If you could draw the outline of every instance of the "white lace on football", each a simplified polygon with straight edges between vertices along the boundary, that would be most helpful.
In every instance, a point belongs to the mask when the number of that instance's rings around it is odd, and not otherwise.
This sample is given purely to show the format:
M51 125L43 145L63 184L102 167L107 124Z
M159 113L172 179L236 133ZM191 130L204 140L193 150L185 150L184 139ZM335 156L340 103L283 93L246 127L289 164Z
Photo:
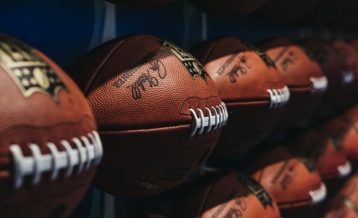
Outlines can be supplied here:
M358 205L356 205L356 203L352 201L349 197L341 196L343 198L343 202L344 206L345 206L350 209L354 211L356 215L357 213L358 215Z
M342 75L342 83L344 84L348 84L352 83L354 79L354 75L352 71L343 71L341 75Z
M328 86L328 81L326 77L324 76L320 77L311 77L310 79L312 83L312 88L313 88L312 92L317 93L324 92Z
M189 110L191 115L193 119L192 131L190 136L192 137L196 135L202 135L205 131L205 133L209 133L213 131L226 125L228 118L228 112L226 106L224 102L220 103L222 104L216 106L206 107L204 111L203 110L199 108L195 109L191 108Z
M269 109L274 109L282 107L288 103L290 97L290 93L288 87L286 86L282 87L284 88L276 89L267 89L270 99L270 104Z
M88 169L92 166L97 166L100 162L103 154L101 139L96 131L92 131L86 135L78 138L73 138L72 141L76 148L72 148L69 141L63 140L60 143L64 148L63 152L58 150L58 146L49 141L46 145L50 152L47 154L42 154L39 145L33 143L29 145L32 155L28 156L24 156L20 146L16 144L10 145L10 152L12 155L14 163L14 188L21 188L24 182L24 179L27 175L32 177L31 181L33 186L39 184L44 173L50 173L50 180L55 180L58 178L60 170L64 170L65 178L73 175L74 167L78 167L76 171L80 173Z
M320 187L318 189L310 191L309 194L311 196L312 204L316 204L322 202L326 197L327 191L326 187L324 183L322 183Z
M337 167L338 173L339 171L339 176L341 177L345 177L349 175L350 174L352 169L350 161L345 162L347 163L341 165Z

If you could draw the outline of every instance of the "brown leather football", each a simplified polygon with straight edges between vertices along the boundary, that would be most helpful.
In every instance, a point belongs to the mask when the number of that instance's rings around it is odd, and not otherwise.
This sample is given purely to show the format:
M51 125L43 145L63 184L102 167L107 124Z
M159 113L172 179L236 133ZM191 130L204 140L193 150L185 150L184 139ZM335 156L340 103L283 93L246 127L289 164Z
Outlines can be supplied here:
M211 77L218 88L223 100L227 105L230 118L213 155L220 157L227 157L234 156L247 150L268 135L278 122L283 108L289 99L289 91L286 85L284 84L280 75L271 59L264 53L244 43L240 39L233 37L226 37L214 41L208 42L194 50L193 53L204 66L205 69Z
M349 71L353 72L353 77L352 88L350 91L349 95L345 96L345 100L344 102L340 102L340 104L345 104L347 108L348 107L358 102L358 95L356 94L358 91L358 51L351 45L345 41L343 40L337 39L332 43L333 47L337 49L344 57L348 65Z
M243 0L209 0L211 1L205 0L190 0L193 4L206 11L207 12L214 14L218 14L224 16L237 16L249 14L257 10L265 4L268 0L249 0L251 1Z
M95 49L82 59L73 69L75 75L90 103L98 123L104 146L104 156L95 179L95 184L101 189L112 194L136 197L145 196L165 191L180 184L207 159L217 142L222 128L227 123L228 115L226 107L222 101L212 79L208 76L198 61L185 51L171 43L148 35L138 35L125 38L116 39L102 45Z
M339 143L336 138L325 129L324 125L315 128L310 130L305 133L301 136L290 143L295 149L305 156L311 159L317 168L320 173L322 179L326 180L329 179L344 177L348 176L351 172L351 164L339 146Z
M324 218L357 218L358 216L358 175L356 174L347 181L347 182L342 188L335 198L331 200L330 205L326 212L324 216Z
M262 16L266 19L268 19L280 22L290 22L298 19L301 18L314 8L314 6L320 1L318 0L296 0L292 1L282 0L269 0L258 12L258 14Z
M335 48L327 42L317 39L309 39L302 42L303 46L310 51L313 56L321 66L322 71L327 78L329 84L325 93L324 94L315 114L320 118L325 118L330 117L345 109L345 104L340 100L349 96L352 89L354 79L354 75L351 69L349 69L346 59L339 50Z
M277 218L281 217L276 203L265 189L259 184L247 175L235 172L228 172L230 173L208 175L198 179L187 189L183 191L177 202L174 212L174 217L183 218L183 217L190 218L210 218L214 217L219 218L239 217L246 218L255 218L259 217L272 218Z
M274 198L280 208L290 208L320 203L326 197L326 186L322 181L318 172L311 161L289 150L284 146L279 146L268 152L262 154L248 165L248 170L255 180L259 182Z
M168 5L176 1L177 0L106 0L115 4L120 4L135 8L144 9L155 9L163 7Z
M320 102L323 93L327 87L327 79L323 74L321 69L317 62L301 47L292 43L285 38L277 38L263 43L263 47L266 51L267 55L274 61L278 70L281 74L290 91L290 100L286 106L285 111L280 122L280 128L291 128L300 125L306 125L312 114Z
M64 72L60 67L39 51L13 38L0 34L0 87L2 91L0 101L0 217L69 217L84 195L94 175L102 155L102 146L96 128L96 123L88 103L78 87Z
M344 114L328 122L325 126L325 131L330 134L335 138L338 145L347 158L353 161L358 161L358 106L354 106Z

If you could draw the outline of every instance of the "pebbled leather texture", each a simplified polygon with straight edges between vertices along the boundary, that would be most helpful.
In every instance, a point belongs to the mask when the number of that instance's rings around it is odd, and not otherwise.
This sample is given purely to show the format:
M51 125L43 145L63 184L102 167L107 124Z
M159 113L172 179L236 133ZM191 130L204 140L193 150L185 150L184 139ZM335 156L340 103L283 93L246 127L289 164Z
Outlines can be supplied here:
M312 204L313 202L310 193L311 191L319 189L323 184L318 171L307 160L295 155L291 154L285 146L279 146L273 150L263 154L259 157L254 159L255 161L248 165L248 169L253 178L261 184L274 198L280 208L289 208Z
M230 119L213 154L219 158L225 158L245 152L251 147L255 145L268 135L278 122L284 106L284 102L278 107L270 109L271 100L268 90L275 90L284 89L285 85L282 80L272 61L261 51L255 50L244 43L239 38L231 37L225 37L217 40L207 42L194 50L193 53L204 66L205 69L211 77L218 88L223 100L227 105L230 115Z
M10 151L10 146L17 144L26 158L34 155L29 147L31 143L36 144L42 154L50 154L50 149L45 145L49 142L54 143L59 151L65 151L64 147L60 144L62 140L71 141L74 136L78 138L96 130L96 124L90 108L84 96L76 84L66 75L64 71L41 52L17 40L5 35L0 35L0 85L2 92L0 100L0 217L69 217L84 195L95 173L95 166L78 174L74 173L67 178L62 171L56 180L50 181L49 173L41 175L40 184L32 184L33 175L26 176L22 187L14 188L15 164ZM75 144L71 144L72 148L76 149Z
M72 68L72 72L85 92L96 117L104 144L104 157L95 180L95 184L104 191L114 194L135 197L146 196L165 191L178 185L187 179L188 175L199 167L208 157L215 145L221 132L221 127L206 134L207 127L202 135L190 136L193 126L193 119L190 113L191 108L199 115L199 108L207 117L208 109L220 105L221 101L218 91L210 77L202 70L201 65L183 50L176 48L174 52L169 44L153 36L145 35L136 35L125 38L113 40L100 46L92 51Z
M196 218L194 217L207 218L213 217L222 218L231 217L254 218L258 217L277 218L281 217L279 210L276 203L264 189L264 188L247 175L235 172L230 172L228 173L218 173L210 175L210 174L201 178L185 190L184 190L182 195L178 197L178 201L174 211L175 217L181 217Z
M276 39L269 40L262 44L262 48L266 51L267 55L274 61L279 72L281 73L283 80L289 88L291 96L281 120L279 126L284 129L287 128L291 128L300 125L305 125L310 118L315 108L317 107L321 100L322 92L314 92L313 85L310 78L321 78L324 76L320 67L316 61L311 58L307 52L297 45L292 43L287 38L274 38Z

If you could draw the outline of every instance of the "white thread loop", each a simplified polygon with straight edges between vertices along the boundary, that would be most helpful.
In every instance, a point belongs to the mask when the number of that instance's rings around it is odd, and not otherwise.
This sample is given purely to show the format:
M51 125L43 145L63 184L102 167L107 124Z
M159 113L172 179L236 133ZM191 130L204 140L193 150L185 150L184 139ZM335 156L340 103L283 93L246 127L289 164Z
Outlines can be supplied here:
M55 144L53 143L47 143L47 147L49 148L51 152L50 153L52 157L53 170L51 176L50 175L50 180L53 181L58 178L59 173L60 165L59 161L61 158L60 152L58 150Z
M352 171L352 167L350 161L347 161L347 162L343 164L338 166L337 169L339 173L340 178L341 177L345 177L348 176L351 172Z
M76 146L74 149L67 140L63 140L59 143L64 146L64 151L59 151L57 146L53 142L48 142L46 145L50 152L49 154L42 154L39 145L33 143L29 145L32 155L30 156L24 156L20 146L16 144L11 145L9 149L14 161L14 187L17 189L23 187L24 178L31 175L32 179L31 185L36 185L41 182L42 174L50 172L50 180L53 181L57 179L61 170L65 170L65 177L70 177L73 173L74 167L78 167L78 173L88 170L92 166L97 166L101 161L103 150L101 141L97 132L94 131L78 138L71 139Z
M348 70L350 71L344 71L341 73L342 77L342 83L345 84L350 84L352 83L354 79L354 75L352 71Z
M282 87L284 88L276 89L267 89L267 93L269 94L270 100L270 104L269 109L276 109L282 107L288 103L290 97L290 93L288 87L286 86Z
M201 135L205 132L205 133L209 133L213 131L226 125L228 118L228 112L226 106L224 102L223 102L219 105L210 107L210 108L206 107L204 111L206 111L206 115L199 107L195 110L191 108L189 110L193 120L192 130L190 136L193 137L196 135Z
M326 187L324 183L322 183L320 187L318 189L309 191L309 195L311 196L312 204L316 204L323 201L326 197L327 193L327 191Z
M311 77L310 79L312 83L312 88L313 88L312 92L315 93L319 93L323 92L327 89L328 85L328 81L326 77L324 76L320 77Z
M86 162L86 152L82 145L81 140L77 138L73 138L72 140L75 144L76 145L79 157L78 168L77 174L78 172L78 174L82 172L84 167L84 165Z

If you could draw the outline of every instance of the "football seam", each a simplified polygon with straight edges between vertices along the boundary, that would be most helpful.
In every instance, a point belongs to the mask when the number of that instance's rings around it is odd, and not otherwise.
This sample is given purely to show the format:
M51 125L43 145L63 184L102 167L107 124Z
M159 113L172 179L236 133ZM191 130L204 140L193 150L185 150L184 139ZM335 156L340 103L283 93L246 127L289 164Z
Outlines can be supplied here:
M215 42L212 43L209 48L205 55L204 60L203 58L202 64L205 65L210 55L212 55L212 52L217 45L219 43L215 41Z
M185 124L167 125L161 126L157 126L145 128L138 128L126 129L118 130L118 126L117 128L116 126L103 130L102 131L100 127L100 134L110 134L127 133L131 133L131 132L135 133L142 132L146 132L165 129L166 130L170 129L183 128L187 128L190 130L192 125L191 123L187 123Z
M99 72L101 71L103 67L108 61L111 58L113 54L126 40L120 40L120 41L115 44L115 45L109 52L105 57L102 62L101 62L97 68L97 70L93 73L86 86L84 90L85 95L87 95L90 88L91 87L98 76Z
M83 122L88 119L95 122L95 121L92 117L88 115L84 115L82 118L77 121L73 122L70 121L58 122L51 125L34 125L36 126L29 124L21 124L14 126L13 126L10 128L5 129L1 132L0 136L2 136L4 132L6 132L14 129L23 128L28 128L45 129L49 129L60 126L67 125L74 126L79 124ZM0 157L2 155L1 151L0 153Z

